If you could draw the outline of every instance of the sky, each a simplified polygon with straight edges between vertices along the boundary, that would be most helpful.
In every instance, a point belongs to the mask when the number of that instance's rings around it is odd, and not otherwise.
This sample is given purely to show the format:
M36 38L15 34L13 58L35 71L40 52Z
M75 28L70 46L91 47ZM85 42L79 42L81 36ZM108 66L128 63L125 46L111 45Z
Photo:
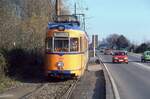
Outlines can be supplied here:
M90 36L93 34L98 34L100 39L106 38L109 35L113 33L122 34L127 37L130 41L137 44L140 43L150 41L150 0L74 0L72 1L77 2L78 6L76 7L81 8L81 5L84 8L88 7L88 10L83 12L86 14L86 28L89 35Z

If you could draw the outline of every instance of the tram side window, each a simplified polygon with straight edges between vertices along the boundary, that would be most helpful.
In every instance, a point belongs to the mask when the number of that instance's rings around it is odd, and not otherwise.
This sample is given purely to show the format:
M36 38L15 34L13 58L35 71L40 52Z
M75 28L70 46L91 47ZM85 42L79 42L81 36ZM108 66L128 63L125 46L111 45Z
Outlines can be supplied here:
M65 37L56 37L54 41L54 51L57 52L68 52L69 50L69 39Z
M48 38L46 41L46 47L48 51L52 52L52 38Z
M70 38L70 50L71 52L78 51L79 51L79 45L78 38Z
M82 53L83 49L83 39L84 38L80 37L80 50Z

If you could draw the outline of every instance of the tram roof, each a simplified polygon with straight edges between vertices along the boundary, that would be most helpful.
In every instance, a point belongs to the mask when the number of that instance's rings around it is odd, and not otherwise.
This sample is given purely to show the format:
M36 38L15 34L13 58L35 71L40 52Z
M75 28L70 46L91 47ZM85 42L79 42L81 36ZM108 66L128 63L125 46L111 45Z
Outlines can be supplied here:
M87 32L82 29L81 30L80 23L77 21L68 21L70 22L66 21L68 22L64 21L60 21L58 22L49 22L48 25L48 29L57 29L61 26L62 26L66 29L78 30L83 31L84 31L84 32L87 36L88 40L89 38Z
M66 29L80 30L82 30L80 26L80 23L77 21L72 21L68 22L62 21L60 22L49 22L48 25L48 29L56 29L61 26L62 26Z

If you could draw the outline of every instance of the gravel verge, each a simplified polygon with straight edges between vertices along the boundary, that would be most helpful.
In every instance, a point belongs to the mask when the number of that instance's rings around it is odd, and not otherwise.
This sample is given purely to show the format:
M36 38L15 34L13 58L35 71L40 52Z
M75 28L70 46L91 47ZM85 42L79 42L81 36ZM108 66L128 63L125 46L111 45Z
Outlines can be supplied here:
M45 83L46 85L44 88L37 92L33 93L33 94L28 96L24 98L21 99L61 99L61 98L67 91L70 87L75 81L76 80L68 80L66 81L57 82L49 83Z

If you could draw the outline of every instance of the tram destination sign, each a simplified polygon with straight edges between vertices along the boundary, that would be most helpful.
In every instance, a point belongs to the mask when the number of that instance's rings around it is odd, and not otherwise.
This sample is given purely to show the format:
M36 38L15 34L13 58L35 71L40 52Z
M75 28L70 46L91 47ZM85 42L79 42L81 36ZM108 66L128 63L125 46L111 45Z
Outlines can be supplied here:
M66 32L55 32L54 35L56 37L69 37L69 34Z

